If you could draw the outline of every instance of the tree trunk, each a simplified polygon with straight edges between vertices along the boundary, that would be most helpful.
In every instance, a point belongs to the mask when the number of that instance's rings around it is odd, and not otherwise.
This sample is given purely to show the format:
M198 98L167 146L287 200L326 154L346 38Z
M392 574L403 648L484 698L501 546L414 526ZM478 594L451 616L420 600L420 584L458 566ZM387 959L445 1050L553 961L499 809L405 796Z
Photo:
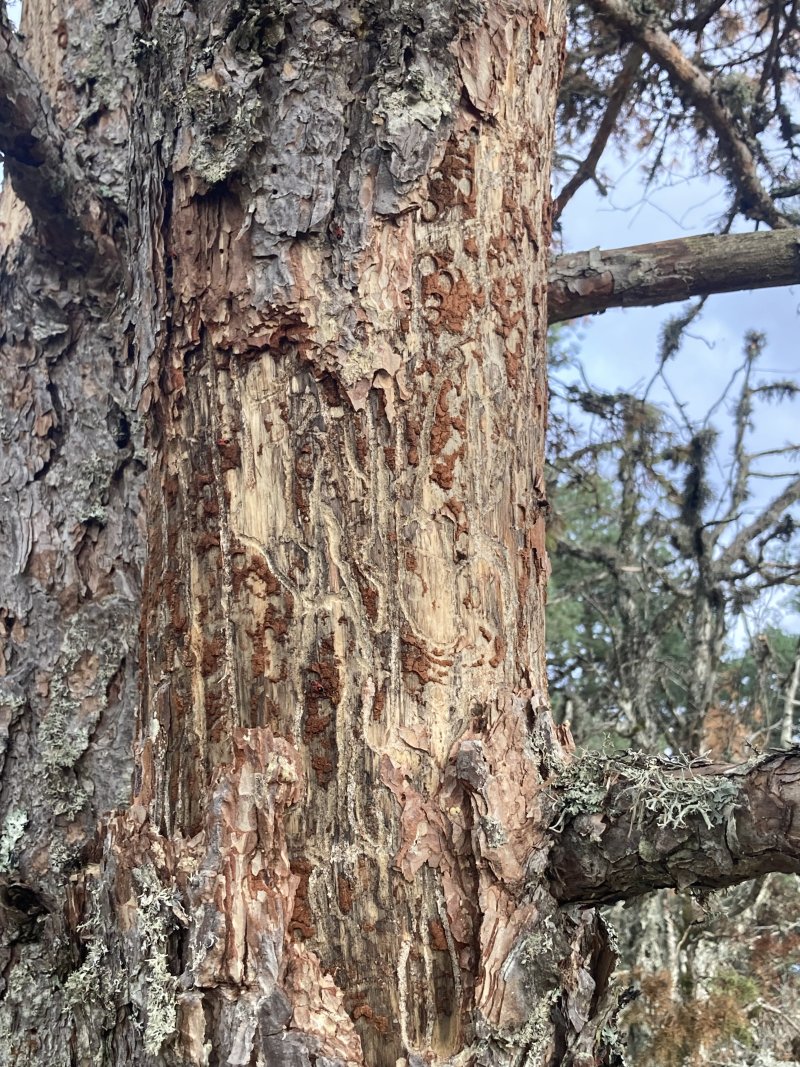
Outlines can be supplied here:
M0 136L14 185L3 192L2 391L3 509L0 867L3 909L0 1060L11 1065L203 1065L590 1064L615 1062L613 952L597 913L572 904L550 862L554 782L570 746L547 711L543 660L545 344L550 152L564 29L564 4L369 0L245 3L64 5L33 0L24 13L25 48L1 25L9 83ZM34 122L14 93L39 84L48 121Z
M546 882L528 883L547 863L543 784L562 756L545 707L542 618L546 570L542 465L550 151L564 28L564 4L404 4L275 3L263 9L168 6L26 11L29 56L104 214L88 231L92 266L47 254L6 189L6 345L19 374L5 386L12 446L6 568L6 756L3 853L9 914L1 1037L8 1064L212 1064L584 1061L594 1053L609 970L590 978L590 957L612 958L593 914L559 910ZM133 798L92 835L94 819L124 801L129 728L136 719ZM133 627L142 587L137 700ZM53 249L52 227L36 213L39 239ZM146 512L140 508L143 459L147 460ZM14 188L28 193L23 163Z

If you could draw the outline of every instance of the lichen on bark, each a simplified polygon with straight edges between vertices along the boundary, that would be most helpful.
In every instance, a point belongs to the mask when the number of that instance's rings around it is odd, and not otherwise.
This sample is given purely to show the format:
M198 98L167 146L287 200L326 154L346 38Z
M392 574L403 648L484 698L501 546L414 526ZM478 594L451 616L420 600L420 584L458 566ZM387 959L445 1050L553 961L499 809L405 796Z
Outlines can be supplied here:
M525 1064L614 1062L613 945L597 914L558 897L552 857L567 833L551 834L551 790L570 748L547 711L542 640L546 571L543 463L549 162L565 13L563 3L306 2L230 9L204 0L190 9L176 3L63 11L66 55L58 56L40 26L43 77L100 198L90 267L78 270L22 239L3 252L33 291L4 273L3 334L15 375L0 384L8 424L10 534L0 545L10 626L2 718L6 764L17 761L1 792L6 915L0 1041L9 1064L265 1065ZM135 733L132 799L127 800L130 731Z

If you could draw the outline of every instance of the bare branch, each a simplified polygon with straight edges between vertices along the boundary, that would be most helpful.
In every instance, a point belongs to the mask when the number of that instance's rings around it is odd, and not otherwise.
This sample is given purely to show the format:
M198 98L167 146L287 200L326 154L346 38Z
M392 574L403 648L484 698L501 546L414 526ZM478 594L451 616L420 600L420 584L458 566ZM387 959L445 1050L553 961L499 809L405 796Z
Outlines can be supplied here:
M92 206L84 178L54 114L48 97L20 50L14 30L5 22L0 22L0 149L7 174L16 193L27 205L37 226L54 249L72 253L85 242Z
M780 213L758 175L756 161L750 147L737 128L733 116L715 91L710 78L686 56L665 31L622 0L590 0L590 7L626 38L637 43L669 76L686 104L695 108L706 120L717 136L720 157L724 162L728 178L740 196L740 209L750 218L766 222L775 229L790 226L785 216Z
M789 746L794 732L795 708L798 704L797 695L800 685L800 642L798 642L791 671L787 682L782 715L780 742L782 746Z
M800 498L800 478L795 478L754 520L741 530L737 534L716 562L720 570L730 566L744 556L750 543L780 520L789 507L797 503Z
M598 248L556 257L551 263L548 293L549 321L553 323L600 312L612 307L651 306L717 293L800 284L800 237L795 229L743 234L703 235L603 251Z
M639 45L633 45L629 50L619 74L611 90L606 110L599 124L586 158L581 162L576 172L568 181L554 202L553 213L553 221L558 219L568 202L585 182L595 177L596 168L611 135L614 131L622 109L639 71L643 53Z
M727 887L772 871L800 872L800 751L792 749L744 765L671 765L658 761L609 761L595 769L594 793L584 771L582 779L570 778L571 767L557 790L558 803L549 868L555 894L563 901L595 904L630 898L661 887L712 889Z

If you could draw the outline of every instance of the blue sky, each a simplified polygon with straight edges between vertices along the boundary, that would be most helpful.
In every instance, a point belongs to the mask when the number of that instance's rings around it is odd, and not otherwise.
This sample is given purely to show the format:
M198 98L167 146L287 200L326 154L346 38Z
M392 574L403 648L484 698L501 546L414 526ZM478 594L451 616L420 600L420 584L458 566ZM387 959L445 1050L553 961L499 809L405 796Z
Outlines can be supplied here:
M721 393L734 368L741 363L744 334L753 329L767 334L767 347L759 363L762 376L800 378L800 286L717 295L708 299L702 317L693 324L678 356L668 366L670 380L692 418L700 418ZM562 214L564 249L610 248L714 231L725 204L724 187L717 179L676 180L643 194L642 163L638 160L625 166L618 160L608 168L620 174L608 198L602 198L591 183L584 185ZM655 370L660 328L682 305L667 305L657 308L614 309L581 321L575 328L580 354L592 383L604 389L635 389L649 380ZM774 448L800 439L800 402L763 407L756 432L758 448ZM654 399L667 397L662 388L651 393ZM714 421L725 423L723 413Z
M566 208L562 217L564 249L611 248L714 231L725 204L723 184L714 178L676 179L644 194L640 158L625 166L618 160L607 169L619 172L609 196L602 199L593 184L585 184ZM751 328L765 332L769 339L762 366L784 375L800 375L798 336L800 329L800 286L714 296L709 299L700 322L691 331L705 340L688 341L674 365L674 379L686 383L685 397L700 414L716 396L735 362L739 362L744 333ZM676 304L653 309L615 309L582 321L583 352L596 382L608 388L630 387L653 372L660 325L676 312ZM795 410L791 427L787 413L786 430L800 430L800 411Z
M744 334L753 329L766 334L767 342L755 380L782 378L800 379L800 290L799 286L718 295L708 299L702 316L692 326L679 354L667 367L670 381L691 419L701 419L723 391L734 369L742 363ZM715 178L667 179L659 188L643 193L642 160L638 157L632 164L616 160L604 167L616 179L607 199L600 196L593 184L584 185L562 214L564 251L596 247L611 248L715 231L726 204L724 185ZM575 324L573 337L588 378L598 389L640 391L655 372L660 328L683 305L667 305L657 308L613 309ZM800 400L761 406L756 410L750 450L778 448L800 440ZM720 482L726 473L726 451L732 438L725 404L711 421L722 432L718 457ZM783 481L765 478L755 480L751 512L781 492ZM762 461L763 470L797 472L797 455ZM667 392L659 384L650 394L653 400L667 400ZM789 629L800 630L800 618L792 614ZM771 599L774 606L783 598L777 592Z

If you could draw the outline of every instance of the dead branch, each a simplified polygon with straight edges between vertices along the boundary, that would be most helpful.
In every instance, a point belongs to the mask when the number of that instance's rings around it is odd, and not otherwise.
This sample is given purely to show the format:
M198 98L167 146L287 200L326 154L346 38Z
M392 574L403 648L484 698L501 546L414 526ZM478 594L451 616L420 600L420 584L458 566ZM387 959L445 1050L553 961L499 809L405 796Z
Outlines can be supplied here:
M585 182L594 178L597 165L616 126L622 109L639 72L643 53L639 45L633 45L628 52L619 75L611 89L606 110L600 122L586 157L580 164L576 172L568 181L554 202L553 213L553 221L557 220L570 200Z
M725 167L726 175L734 188L738 190L740 199L739 209L750 218L766 222L773 228L783 228L792 225L778 210L758 175L757 163L749 145L738 130L733 116L717 94L709 77L685 55L664 30L622 0L590 0L590 7L624 37L636 43L668 74L686 105L696 108L716 134L720 157Z
M752 542L780 520L788 508L796 504L800 496L800 478L795 478L753 521L739 531L718 559L719 568L730 567L738 560L743 558Z
M696 766L649 761L597 761L593 786L583 771L571 779L572 767L567 770L558 789L549 868L555 893L562 901L595 904L630 898L663 887L709 890L723 888L773 871L800 872L800 751L793 749L740 765L714 764Z
M651 306L717 293L792 285L800 282L800 241L797 230L785 229L744 234L704 235L602 251L598 248L555 257L551 263L548 293L549 321L553 323L600 312L612 307Z

